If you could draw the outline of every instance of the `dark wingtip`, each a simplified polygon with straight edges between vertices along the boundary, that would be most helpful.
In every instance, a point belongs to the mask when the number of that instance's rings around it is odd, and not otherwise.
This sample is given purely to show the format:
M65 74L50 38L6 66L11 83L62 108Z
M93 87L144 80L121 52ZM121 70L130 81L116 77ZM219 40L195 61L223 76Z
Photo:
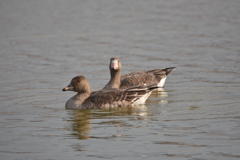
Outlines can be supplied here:
M151 91L162 87L157 86L157 84L152 84L154 85L150 85L149 88L150 92Z
M164 69L168 70L172 70L176 68L177 67L169 67Z
M166 75L170 74L176 67L168 67L170 68L165 68L166 72Z

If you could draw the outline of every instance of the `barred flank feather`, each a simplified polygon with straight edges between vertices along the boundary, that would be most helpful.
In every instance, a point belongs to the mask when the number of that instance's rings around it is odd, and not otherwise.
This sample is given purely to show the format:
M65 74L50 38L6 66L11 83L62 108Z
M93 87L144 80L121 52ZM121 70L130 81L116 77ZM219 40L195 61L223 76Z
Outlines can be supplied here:
M74 77L69 85L62 90L65 91L73 91L78 92L78 93L67 101L65 107L67 109L84 109L105 108L111 108L126 107L126 106L138 104L143 101L145 102L146 98L150 95L149 93L153 90L157 88L158 88L157 84L145 85L146 86L133 87L125 89L117 89L101 90L90 93L90 86L86 78L82 76L76 76L78 77Z
M176 68L174 67L160 69L156 69L147 71L142 71L134 72L127 74L121 76L121 74L122 66L119 58L118 57L114 57L110 59L110 63L109 66L111 78L109 82L107 83L103 89L121 88L122 89L131 87L142 86L152 84L158 84L158 87L163 87L167 76L169 74ZM114 62L114 66L118 66L116 67L111 67L113 62ZM117 61L117 65L116 63Z

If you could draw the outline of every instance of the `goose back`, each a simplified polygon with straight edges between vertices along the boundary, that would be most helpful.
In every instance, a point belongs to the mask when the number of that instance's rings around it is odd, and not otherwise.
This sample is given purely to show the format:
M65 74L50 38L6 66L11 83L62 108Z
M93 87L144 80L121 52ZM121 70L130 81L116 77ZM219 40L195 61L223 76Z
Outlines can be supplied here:
M109 70L110 68L110 73L111 77L109 81L105 86L103 89L107 89L120 88L122 89L136 86L140 86L154 84L158 84L158 87L163 87L164 85L168 74L172 72L175 68L175 67L166 68L150 70L148 71L142 71L134 72L127 74L121 76L121 74L122 66L119 58L118 57L114 57L110 59Z
M85 109L106 108L111 108L126 107L126 106L139 104L145 102L147 97L150 95L151 91L157 88L158 88L157 84L148 85L144 86L127 88L128 89L115 89L103 90L95 91L90 93L90 86L86 78L82 76L76 76L78 77L74 77L69 85L62 90L65 91L73 91L78 92L76 95L71 98L66 102L65 107L67 109Z

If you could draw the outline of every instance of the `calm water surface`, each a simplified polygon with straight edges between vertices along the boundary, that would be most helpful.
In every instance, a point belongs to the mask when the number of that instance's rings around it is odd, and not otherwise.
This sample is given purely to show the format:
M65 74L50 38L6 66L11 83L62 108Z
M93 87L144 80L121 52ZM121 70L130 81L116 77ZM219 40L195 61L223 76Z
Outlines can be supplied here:
M0 101L0 159L11 160L94 159L157 159L192 160L239 159L240 137L240 19L240 4L238 0L209 0L193 1L189 0L133 1L108 1L48 0L36 1L20 0L16 1L2 0L0 4ZM60 91L70 82L71 78L77 75L84 75L90 82L92 90L101 89L109 79L108 62L112 56L120 56L123 67L123 74L134 71L176 66L176 70L169 75L164 90L155 91L147 101L145 105L109 110L81 110L77 111L65 110L64 104L74 93Z

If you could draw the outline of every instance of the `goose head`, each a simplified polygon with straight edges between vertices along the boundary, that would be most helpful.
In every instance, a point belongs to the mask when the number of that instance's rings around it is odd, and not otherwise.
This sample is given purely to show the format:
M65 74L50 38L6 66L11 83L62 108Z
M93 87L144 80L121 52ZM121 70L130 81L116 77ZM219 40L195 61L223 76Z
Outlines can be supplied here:
M83 76L77 76L73 78L68 86L62 89L62 91L75 91L73 92L83 93L90 92L90 86L88 80Z
M116 71L121 70L122 66L119 58L118 57L114 57L110 59L109 69L112 71Z

